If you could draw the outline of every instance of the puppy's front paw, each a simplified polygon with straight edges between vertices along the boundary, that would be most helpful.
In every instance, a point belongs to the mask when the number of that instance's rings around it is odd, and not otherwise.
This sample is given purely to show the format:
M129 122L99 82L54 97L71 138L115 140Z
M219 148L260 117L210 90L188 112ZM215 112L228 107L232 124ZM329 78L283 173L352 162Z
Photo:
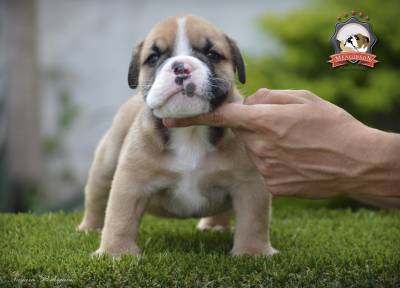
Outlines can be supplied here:
M105 249L101 247L91 254L91 256L95 256L99 257L100 256L107 255L111 256L115 258L119 258L124 255L128 255L139 256L141 253L141 251L139 247L135 245L127 249L116 248L114 249Z
M240 247L236 247L232 249L231 254L234 256L242 256L246 255L255 256L272 256L275 254L279 253L279 251L275 249L271 246L269 245L265 245L267 246L260 247L244 246Z

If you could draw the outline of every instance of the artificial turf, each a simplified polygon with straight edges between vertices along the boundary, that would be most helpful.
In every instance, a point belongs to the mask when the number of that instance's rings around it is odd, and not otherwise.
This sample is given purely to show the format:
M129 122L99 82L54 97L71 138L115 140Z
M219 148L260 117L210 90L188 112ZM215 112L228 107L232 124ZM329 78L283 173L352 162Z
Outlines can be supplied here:
M271 258L257 257L231 257L229 253L232 243L232 233L200 232L195 229L196 220L172 220L146 216L141 227L140 243L143 253L141 257L125 256L116 261L109 257L95 258L89 256L99 245L99 235L95 232L87 234L75 232L75 228L82 217L82 213L18 214L0 214L0 287L26 286L61 287L111 287L270 287L400 287L400 212L350 207L346 204L339 204L326 201L284 200L275 200L271 236L272 244L281 252Z

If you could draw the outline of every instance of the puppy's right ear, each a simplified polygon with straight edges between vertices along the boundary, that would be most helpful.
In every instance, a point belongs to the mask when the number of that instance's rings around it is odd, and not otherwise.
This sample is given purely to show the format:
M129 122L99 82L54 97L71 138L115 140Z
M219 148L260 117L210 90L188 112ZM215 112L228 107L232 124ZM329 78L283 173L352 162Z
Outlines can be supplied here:
M134 89L137 87L139 79L140 67L140 58L143 45L143 41L138 45L136 46L133 52L131 60L129 67L128 76L128 83L130 88Z

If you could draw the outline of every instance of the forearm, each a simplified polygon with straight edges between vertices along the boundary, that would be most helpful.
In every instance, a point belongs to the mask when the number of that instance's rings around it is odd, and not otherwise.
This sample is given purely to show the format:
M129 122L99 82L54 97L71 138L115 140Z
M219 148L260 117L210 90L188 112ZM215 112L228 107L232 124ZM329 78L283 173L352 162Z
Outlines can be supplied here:
M345 184L342 192L350 196L360 196L364 195L388 197L400 197L400 134L390 133L367 127L366 132L360 143L354 143L355 147L358 151L358 162L355 167L352 167L353 171L349 171L343 181Z
M342 109L318 97L310 92L302 90L276 90L260 89L257 93L245 99L244 105L236 103L223 105L211 113L184 119L170 119L163 123L168 127L184 127L192 125L205 125L232 128L245 144L251 159L266 181L268 189L273 195L320 198L335 196L343 194L355 197L367 195L381 197L400 197L400 135L377 130L364 125Z

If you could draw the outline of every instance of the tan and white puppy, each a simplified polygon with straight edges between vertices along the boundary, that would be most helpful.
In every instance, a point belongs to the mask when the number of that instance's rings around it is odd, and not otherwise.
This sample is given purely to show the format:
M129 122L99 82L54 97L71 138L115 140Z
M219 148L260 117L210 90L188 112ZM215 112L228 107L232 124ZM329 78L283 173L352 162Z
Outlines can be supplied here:
M344 52L367 52L367 51L369 47L369 37L365 36L360 33L354 35L350 35L345 41L340 41L340 45L339 43L340 49Z
M135 49L129 69L128 80L130 87L139 89L138 94L122 106L114 120L111 128L102 139L96 151L85 190L85 214L78 230L102 229L101 245L95 254L108 254L115 255L140 253L137 243L139 227L143 214L147 212L160 216L186 218L191 217L205 217L199 222L198 229L220 229L229 226L229 210L233 209L236 219L233 254L271 255L277 252L270 246L268 231L271 208L271 195L267 192L263 179L247 156L244 146L229 129L201 126L168 129L161 123L163 117L187 117L211 111L223 103L242 99L234 85L235 71L241 82L245 83L245 69L242 57L235 43L220 30L201 18L193 16L168 18L156 25L143 42Z

